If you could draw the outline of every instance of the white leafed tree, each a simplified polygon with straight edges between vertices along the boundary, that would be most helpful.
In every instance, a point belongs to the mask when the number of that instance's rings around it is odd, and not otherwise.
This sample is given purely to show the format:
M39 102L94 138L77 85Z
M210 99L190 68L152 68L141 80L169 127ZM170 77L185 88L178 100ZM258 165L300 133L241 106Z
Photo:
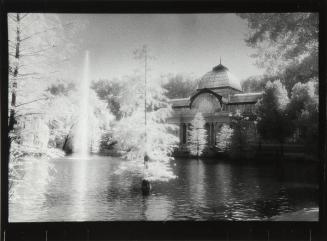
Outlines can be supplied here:
M10 13L8 16L8 29L9 69L9 108L10 112L9 125L9 129L12 130L14 123L20 117L28 115L40 116L44 114L39 108L45 101L49 100L49 95L45 90L53 83L64 76L63 70L69 65L68 59L74 50L74 46L72 43L72 37L75 32L73 24L63 23L59 17L55 14Z
M173 133L177 126L165 122L170 115L172 110L167 99L164 95L164 90L161 86L154 82L150 82L147 87L148 92L147 99L147 123L145 126L144 87L142 79L136 80L134 77L134 84L130 85L126 84L126 88L133 90L125 92L125 99L129 99L122 105L122 109L126 111L120 121L118 121L114 132L114 137L118 142L118 146L120 150L124 151L124 157L130 161L129 164L122 167L125 170L132 171L143 175L144 169L144 156L146 152L150 159L147 172L147 178L150 180L167 180L174 177L169 165L171 158L171 154L176 146L178 139ZM130 95L131 91L135 94ZM134 101L130 101L132 98Z
M231 146L232 135L233 133L233 129L228 126L230 125L223 124L221 128L217 133L216 138L216 146L220 151L225 152L229 150L230 150Z
M124 84L125 89L120 95L120 103L122 114L122 118L117 122L114 133L114 139L118 141L118 148L123 152L123 156L130 161L122 165L118 172L125 171L130 171L145 176L147 180L155 180L166 181L175 177L170 167L171 154L176 146L178 141L177 137L173 134L177 126L167 123L166 119L170 116L172 109L165 94L165 90L157 80L153 79L148 75L148 80L146 86L143 76L136 76L129 78L125 78ZM144 161L144 157L146 153L149 157L149 161L145 168ZM145 106L145 97L146 99L146 109Z
M201 112L197 112L193 120L192 121L188 131L188 148L191 154L192 155L197 157L201 156L206 146L207 142L207 132L205 128L205 121Z
M49 86L63 76L62 67L68 64L66 60L71 54L74 49L71 38L76 32L76 28L72 25L63 23L57 14L11 13L8 16L8 39L9 61L9 101L8 112L9 147L10 151L9 172L9 194L10 200L14 200L15 186L19 185L23 176L28 170L32 161L39 161L63 155L59 150L51 148L48 144L51 138L49 109L47 108L53 100L52 96L47 90ZM44 177L41 181L47 182L48 178ZM51 167L47 168L50 172Z
M144 156L146 152L150 159L146 176L150 180L167 180L174 177L170 169L171 154L176 146L178 139L173 133L177 126L165 122L171 113L171 107L163 93L164 89L159 86L155 83L149 84L147 88L149 94L147 97L147 123L145 127L145 116L143 88L143 81L140 79L136 85L126 85L126 88L132 88L134 92L133 96L126 95L126 98L132 98L136 102L127 102L133 106L128 107L124 106L122 108L128 110L116 124L114 132L114 139L118 141L118 148L123 151L123 156L130 161L127 165L122 166L122 170L132 171L142 175L144 170ZM125 94L130 93L128 90Z

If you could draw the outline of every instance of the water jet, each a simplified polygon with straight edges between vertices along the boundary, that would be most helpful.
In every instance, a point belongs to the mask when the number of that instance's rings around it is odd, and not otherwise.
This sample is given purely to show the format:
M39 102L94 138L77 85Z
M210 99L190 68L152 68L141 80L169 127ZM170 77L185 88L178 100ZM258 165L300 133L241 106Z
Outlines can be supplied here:
M89 64L90 66L89 59L89 53L88 49L85 53L83 68L83 75L81 84L79 90L79 95L80 95L78 119L77 126L74 138L73 147L74 155L84 159L88 157L89 155L90 140L89 135L89 116L90 108L89 103L90 81L89 82L90 77Z

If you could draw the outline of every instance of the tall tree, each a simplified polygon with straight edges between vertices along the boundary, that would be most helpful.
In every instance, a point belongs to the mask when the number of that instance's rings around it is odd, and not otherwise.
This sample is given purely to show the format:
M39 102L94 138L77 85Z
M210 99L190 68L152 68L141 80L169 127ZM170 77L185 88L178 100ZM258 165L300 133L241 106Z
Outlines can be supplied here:
M60 155L62 153L48 148L49 136L48 116L49 110L46 108L52 100L51 95L46 91L50 84L60 76L60 66L64 65L67 58L73 50L73 46L67 37L74 31L71 26L63 24L58 16L54 14L46 14L10 13L8 16L8 38L9 60L9 119L8 119L10 158L9 167L9 187L10 196L12 199L14 191L13 187L22 179L22 172L18 171L24 162L24 169L30 160L45 159Z
M64 24L56 14L31 14L13 13L8 15L8 30L9 38L8 42L9 50L9 85L10 97L9 130L12 131L17 120L16 116L21 117L25 115L40 115L43 114L33 108L37 102L44 102L50 97L45 94L45 91L51 82L55 82L58 77L62 74L60 70L62 66L67 65L67 59L74 49L74 45L70 44L72 35L68 35L75 31L70 24Z
M207 143L207 132L205 128L205 121L201 112L197 112L194 118L191 123L190 127L188 131L188 148L191 154L192 155L197 157L198 158L202 155Z
M248 21L249 33L246 39L246 43L257 50L256 54L252 55L257 59L257 64L261 67L265 68L270 75L281 78L288 91L290 91L295 83L308 81L311 77L318 77L318 49L319 17L318 13L247 13L238 15Z
M141 59L142 66L146 73L146 84L143 76L125 77L123 83L125 90L121 94L120 110L122 111L122 117L117 123L114 132L114 139L117 140L117 146L123 152L123 156L130 161L121 165L123 166L117 172L126 171L134 172L142 175L147 175L146 180L158 180L165 181L174 178L170 165L171 155L178 141L177 137L173 133L177 127L165 121L171 115L172 109L165 94L165 90L161 85L160 81L152 78L148 68L148 63L144 64L145 57L149 60L145 46L136 52L138 61ZM146 154L149 158L148 163L144 163L144 157ZM148 167L145 170L144 164Z
M290 102L287 108L288 115L292 121L294 129L298 130L299 134L297 137L297 141L304 143L306 151L311 154L318 155L318 126L319 120L318 103L317 84L318 84L316 80L311 80L305 84L299 83L295 84L292 90Z
M283 145L287 137L289 137L292 133L291 122L286 110L289 100L286 89L280 81L281 80L277 80L273 82L267 82L262 98L257 104L257 108L258 122L257 126L260 134L264 139L269 140L277 141L280 145L280 151L283 156Z

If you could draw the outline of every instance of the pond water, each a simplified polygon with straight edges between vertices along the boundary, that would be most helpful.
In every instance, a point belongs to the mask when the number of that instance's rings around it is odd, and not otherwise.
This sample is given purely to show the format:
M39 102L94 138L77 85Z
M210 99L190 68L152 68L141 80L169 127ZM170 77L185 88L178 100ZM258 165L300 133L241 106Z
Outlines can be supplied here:
M177 178L166 182L153 182L151 195L143 197L140 190L140 178L131 174L118 175L114 174L124 160L114 157L103 157L93 156L86 160L67 158L52 160L47 163L33 163L25 174L23 185L17 188L17 198L9 203L9 222L16 222L88 221L135 220L266 220L270 217L285 213L311 208L318 207L318 189L314 182L305 176L310 173L300 175L298 170L307 170L307 167L299 165L288 166L286 170L291 170L291 175L281 174L280 169L276 169L274 165L236 165L227 161L211 160L175 159L171 164ZM45 169L49 167L49 163L52 168L50 172L52 177L48 182Z

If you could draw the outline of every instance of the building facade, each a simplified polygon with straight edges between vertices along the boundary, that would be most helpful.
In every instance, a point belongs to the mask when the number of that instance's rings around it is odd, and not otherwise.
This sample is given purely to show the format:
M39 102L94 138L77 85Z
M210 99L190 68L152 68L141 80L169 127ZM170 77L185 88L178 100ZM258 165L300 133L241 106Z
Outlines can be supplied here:
M220 63L207 73L199 80L197 88L190 97L179 99L170 99L174 113L168 121L179 126L178 130L175 134L179 136L180 141L179 148L181 151L187 147L187 131L196 113L201 112L206 122L205 127L207 131L207 146L216 146L216 136L222 125L230 123L232 114L238 111L246 115L253 113L254 107L257 102L262 95L262 93L243 93L241 85L239 80L233 76L229 69Z

